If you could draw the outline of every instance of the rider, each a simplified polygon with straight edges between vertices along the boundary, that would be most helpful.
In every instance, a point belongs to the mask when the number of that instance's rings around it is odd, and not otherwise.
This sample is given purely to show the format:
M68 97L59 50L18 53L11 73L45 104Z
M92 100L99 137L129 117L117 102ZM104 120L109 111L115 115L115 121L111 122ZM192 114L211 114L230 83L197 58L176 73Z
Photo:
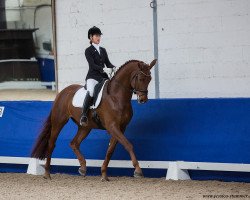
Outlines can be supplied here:
M107 74L103 71L104 65L105 64L108 68L112 68L116 67L110 63L112 62L110 62L105 48L100 46L99 45L102 33L100 29L98 27L94 26L88 30L88 39L90 40L90 44L91 44L85 51L85 55L89 65L89 70L85 79L86 82L87 92L85 99L84 99L82 112L80 120L80 125L83 126L87 126L88 121L87 114L88 111L92 101L94 90L95 85L103 80L104 78L107 79L109 78Z

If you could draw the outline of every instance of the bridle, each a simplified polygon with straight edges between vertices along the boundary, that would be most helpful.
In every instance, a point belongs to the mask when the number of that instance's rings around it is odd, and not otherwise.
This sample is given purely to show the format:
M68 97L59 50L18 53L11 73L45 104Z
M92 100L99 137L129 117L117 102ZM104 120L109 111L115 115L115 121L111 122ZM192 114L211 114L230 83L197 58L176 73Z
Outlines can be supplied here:
M131 84L134 78L135 80L135 84L133 88L132 86L132 92L135 94L137 94L137 92L140 92L144 94L145 95L149 94L148 93L148 90L144 90L138 89L136 87L137 84L136 84L138 81L138 77L140 73L144 75L144 76L149 77L151 76L151 74L147 74L145 73L141 70L140 69L139 73L135 74L132 79L131 82ZM138 95L139 98L141 95Z
M145 73L141 70L133 76L130 82L132 83L135 78L135 82L134 87L131 88L133 89L129 89L126 87L119 81L114 78L113 80L125 89L128 90L130 90L131 93L137 94L137 99L141 96L143 96L141 95L138 95L137 92L139 92L143 93L143 95L146 95L148 94L148 90L142 90L138 88L136 88L138 80L138 77L140 73L147 77L150 77L151 75L152 74L147 74Z

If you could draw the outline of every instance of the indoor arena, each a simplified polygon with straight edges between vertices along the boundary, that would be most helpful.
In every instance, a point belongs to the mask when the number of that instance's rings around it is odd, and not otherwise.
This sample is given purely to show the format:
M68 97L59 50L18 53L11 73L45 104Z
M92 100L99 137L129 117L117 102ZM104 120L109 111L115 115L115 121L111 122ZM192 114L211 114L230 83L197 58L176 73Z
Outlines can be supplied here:
M84 0L0 0L0 199L6 200L49 199L136 199L200 200L211 199L250 199L250 0Z

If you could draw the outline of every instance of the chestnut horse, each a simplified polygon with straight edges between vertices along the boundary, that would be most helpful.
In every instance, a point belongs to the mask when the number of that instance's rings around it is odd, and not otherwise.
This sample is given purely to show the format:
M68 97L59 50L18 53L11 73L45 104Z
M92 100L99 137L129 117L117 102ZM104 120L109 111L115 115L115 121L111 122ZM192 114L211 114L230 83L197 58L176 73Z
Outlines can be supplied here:
M135 166L134 177L143 177L142 171L134 153L132 144L128 141L124 135L125 130L133 115L131 100L134 91L137 96L138 103L145 103L148 99L148 86L151 80L151 75L150 71L156 62L155 58L149 65L141 61L135 60L131 60L122 65L112 78L104 86L102 99L96 111L100 119L102 125L111 136L110 143L101 170L102 180L108 181L107 170L108 165L115 148L117 142L121 143L128 152L131 158L134 168ZM32 152L31 157L41 159L46 159L44 179L45 178L51 179L50 174L50 166L52 153L55 147L56 140L61 130L70 118L77 124L78 130L70 145L77 157L80 164L79 173L84 176L86 175L86 161L79 148L82 141L87 137L91 130L101 128L91 117L93 110L89 110L88 115L88 126L80 126L79 121L81 112L81 108L74 107L72 104L72 99L77 90L83 86L74 84L64 88L56 97L52 109L43 126L43 128L37 140Z

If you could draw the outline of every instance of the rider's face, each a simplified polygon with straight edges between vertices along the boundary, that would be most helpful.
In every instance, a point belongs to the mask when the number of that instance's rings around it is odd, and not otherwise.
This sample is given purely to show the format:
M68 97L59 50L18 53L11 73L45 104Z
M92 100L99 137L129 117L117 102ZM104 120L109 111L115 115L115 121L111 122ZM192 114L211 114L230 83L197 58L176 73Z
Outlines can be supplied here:
M95 34L90 37L90 38L92 42L92 43L99 44L100 43L101 35L97 34Z

